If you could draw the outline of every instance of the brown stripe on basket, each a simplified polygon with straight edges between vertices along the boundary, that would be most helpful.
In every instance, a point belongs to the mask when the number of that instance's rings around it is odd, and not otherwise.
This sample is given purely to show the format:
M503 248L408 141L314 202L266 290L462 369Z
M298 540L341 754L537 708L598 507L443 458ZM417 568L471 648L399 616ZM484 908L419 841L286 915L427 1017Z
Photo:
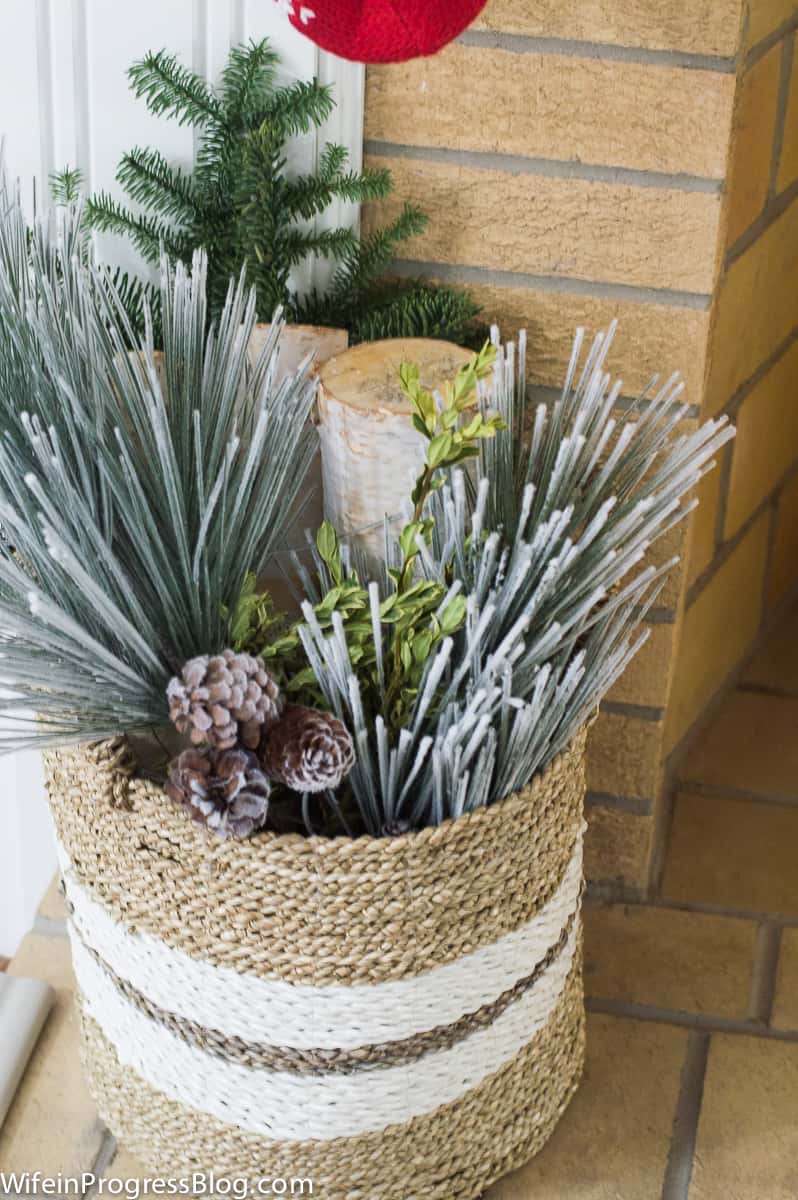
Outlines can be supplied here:
M559 888L581 832L584 785L584 731L528 787L498 803L437 826L396 838L305 838L264 833L247 840L220 842L194 823L152 783L125 775L130 766L118 742L85 750L50 752L46 757L48 787L58 835L80 883L130 932L148 934L200 961L257 976L313 986L371 984L409 978L451 962L528 924ZM128 808L110 807L126 785Z
M372 1133L325 1142L322 1131L308 1130L307 1141L271 1141L176 1102L119 1061L115 1050L93 1018L82 1017L84 1053L100 1117L152 1173L181 1179L191 1169L257 1180L272 1178L308 1178L313 1180L313 1194L332 1200L471 1200L501 1176L523 1165L545 1144L578 1085L584 1058L584 1018L580 956L578 952L565 988L546 1026L501 1070L453 1102L409 1122Z
M252 1043L238 1037L226 1035L162 1008L117 974L93 948L82 943L120 993L140 1011L186 1043L225 1061L253 1068L264 1068L305 1075L345 1074L410 1063L431 1052L450 1048L476 1031L490 1025L513 1003L532 987L565 949L578 914L576 909L569 917L556 944L552 945L531 973L503 993L494 1001L446 1026L441 1026L405 1039L344 1050L332 1049L301 1049Z

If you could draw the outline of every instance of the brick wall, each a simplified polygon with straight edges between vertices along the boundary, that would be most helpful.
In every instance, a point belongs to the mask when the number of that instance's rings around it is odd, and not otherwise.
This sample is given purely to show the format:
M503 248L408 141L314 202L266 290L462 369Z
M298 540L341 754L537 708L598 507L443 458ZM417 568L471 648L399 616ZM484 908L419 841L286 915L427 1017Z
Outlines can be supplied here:
M707 416L726 411L737 425L737 439L725 453L721 471L706 481L691 540L684 618L667 721L666 750L678 762L711 704L743 662L762 631L793 593L798 576L798 60L798 3L794 0L752 0L743 24L722 235L721 267L712 309L703 410Z
M430 229L407 248L402 273L467 283L508 337L523 325L529 330L529 374L534 385L547 389L561 384L574 329L580 324L595 332L617 316L621 326L611 361L629 399L656 373L682 370L695 416L703 407L724 224L724 192L736 91L743 0L585 0L575 8L553 0L491 0L478 24L437 58L368 71L365 136L367 159L391 168L396 180L396 206L411 198L431 213ZM664 732L686 576L677 571L653 616L650 643L603 708L590 743L588 866L590 877L642 889L647 884L666 745ZM678 534L662 552L681 552L684 534Z

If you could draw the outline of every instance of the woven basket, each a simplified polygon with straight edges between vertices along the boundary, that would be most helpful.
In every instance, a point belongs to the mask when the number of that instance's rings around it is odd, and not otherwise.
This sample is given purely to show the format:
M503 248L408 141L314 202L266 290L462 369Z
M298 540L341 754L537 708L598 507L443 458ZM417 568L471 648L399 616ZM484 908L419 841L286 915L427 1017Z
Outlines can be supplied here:
M545 1144L579 1082L584 1049L580 906L582 871L584 736L580 736L530 787L500 803L439 827L392 839L322 839L264 833L248 841L219 841L193 823L152 784L136 778L131 752L123 739L47 756L48 785L57 830L80 1000L84 1056L92 1092L109 1129L158 1176L183 1177L197 1170L251 1179L311 1179L314 1196L332 1200L473 1200L494 1179L525 1162Z

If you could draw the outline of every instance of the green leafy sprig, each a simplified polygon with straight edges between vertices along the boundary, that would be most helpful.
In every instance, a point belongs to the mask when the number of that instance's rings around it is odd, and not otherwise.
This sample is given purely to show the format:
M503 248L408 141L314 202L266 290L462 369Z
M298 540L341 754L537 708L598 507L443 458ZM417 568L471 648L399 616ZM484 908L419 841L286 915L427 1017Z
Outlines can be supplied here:
M438 397L420 385L418 368L404 363L400 370L400 387L414 405L414 425L427 440L426 458L411 495L412 516L399 535L402 564L387 571L388 595L379 596L377 583L365 584L355 569L346 566L337 532L328 520L318 530L316 549L322 595L313 608L317 629L328 636L339 622L345 631L351 663L360 683L364 702L374 718L380 714L390 729L400 729L416 698L427 661L445 639L462 629L466 614L466 597L439 582L415 577L419 537L429 542L434 523L426 513L427 500L445 481L450 469L479 455L478 444L506 427L500 418L474 410L478 383L490 374L496 350L487 344L442 387ZM272 641L267 638L273 616L269 600L253 593L251 584L232 623L238 648L263 655L288 690L309 702L319 700L318 682L305 657L300 634L303 620ZM388 645L376 645L385 630Z

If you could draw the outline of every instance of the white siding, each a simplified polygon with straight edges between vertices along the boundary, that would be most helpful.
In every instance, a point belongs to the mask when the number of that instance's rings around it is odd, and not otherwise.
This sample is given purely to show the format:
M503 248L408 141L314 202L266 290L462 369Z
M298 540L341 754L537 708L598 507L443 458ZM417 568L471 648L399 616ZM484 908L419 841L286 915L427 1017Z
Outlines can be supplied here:
M306 138L292 150L291 167L310 169L324 140L337 140L349 148L354 167L360 166L362 147L363 69L321 53L290 26L273 0L137 0L121 5L112 0L0 0L0 136L4 136L6 164L11 175L19 178L29 207L48 193L49 173L68 165L82 169L88 189L118 191L113 177L122 152L136 145L156 145L173 161L189 165L194 149L191 131L154 117L128 91L126 68L147 51L165 47L209 79L215 79L232 45L268 36L281 53L286 79L318 77L334 86L338 109L318 138ZM0 760L0 955L11 953L32 920L38 898L54 866L41 779L41 765L36 755L24 755L15 760ZM99 248L127 266L137 265L131 250L118 239ZM329 217L339 221L345 214L340 210Z

